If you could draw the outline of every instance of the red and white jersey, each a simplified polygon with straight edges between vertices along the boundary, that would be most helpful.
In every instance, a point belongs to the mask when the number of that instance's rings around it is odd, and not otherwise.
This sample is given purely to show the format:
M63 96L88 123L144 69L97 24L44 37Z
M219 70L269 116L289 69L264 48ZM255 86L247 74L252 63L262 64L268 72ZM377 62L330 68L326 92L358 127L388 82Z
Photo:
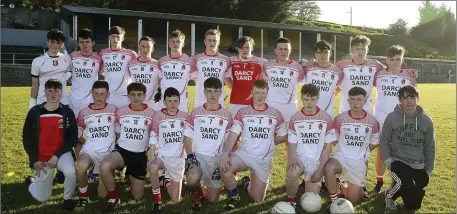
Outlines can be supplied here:
M101 57L97 53L93 53L89 56L85 56L79 51L75 51L70 54L72 61L72 76L71 81L72 83L70 91L70 99L78 101L84 101L91 102L93 99L91 95L93 83L98 79L98 74L101 72L100 67L101 61Z
M367 160L367 157L370 153L369 146L370 144L375 145L379 145L379 131L380 129L379 124L375 117L365 111L365 116L362 118L353 118L350 112L351 111L347 111L335 117L333 126L335 130L335 134L338 140L336 146L335 153L341 153L344 157L357 160Z
M172 58L170 55L161 57L158 62L158 66L160 69L161 86L162 98L164 93L167 88L172 87L176 89L180 92L180 102L187 102L188 99L187 94L187 89L188 83L190 76L192 60L188 55L184 54L177 58Z
M150 132L152 124L152 119L156 112L150 108L146 104L144 110L138 111L131 109L131 104L118 109L116 112L116 133L120 133L120 136L117 142L119 146L129 151L134 152L143 152L147 150L149 142Z
M113 50L109 48L101 50L100 55L103 63L101 69L106 81L109 83L110 94L117 96L123 96L127 95L127 86L132 82L130 74L128 71L128 62L137 58L138 56L134 51L127 49Z
M306 84L312 84L317 86L319 90L319 98L317 104L319 108L327 112L331 117L333 116L334 98L334 91L338 84L341 83L343 76L342 70L338 67L332 64L327 67L320 67L316 62L310 65L305 68L306 80Z
M303 81L305 77L305 73L303 67L298 63L292 60L289 60L289 63L285 65L280 64L275 60L270 60L264 64L263 73L263 78L268 81L269 89L267 100L268 103L273 101L284 104L294 103L298 103L296 92L297 87L299 83Z
M367 93L367 103L371 102L372 93L372 89L374 85L375 73L379 72L385 68L378 60L373 59L369 59L363 64L356 64L351 60L344 60L340 61L335 65L343 71L343 76L340 87L342 95L341 103L344 103L344 106L349 106L348 99L348 93L350 89L356 86L363 88ZM339 111L342 112L342 110Z
M219 53L215 55L207 55L206 53L202 53L196 55L192 57L191 72L192 77L196 78L196 93L194 106L195 108L201 106L206 103L206 98L204 94L204 81L210 77L214 77L219 78L224 86L224 78L229 77L228 70L230 63L230 59L226 56ZM223 105L226 95L225 91L223 86L222 89L222 92L218 102Z
M145 103L154 103L154 92L158 87L160 70L158 67L158 60L152 59L149 61L139 61L139 57L135 59L128 62L128 68L133 81L133 82L137 82L142 83L146 86L146 94Z
M45 54L40 56L36 58L32 61L31 72L32 77L36 77L39 78L39 86L37 100L37 104L42 104L40 103L46 102L45 91L45 83L50 79L58 79L62 84L63 96L66 96L66 92L67 72L71 72L72 61L69 55L65 55L61 53L55 57L50 56L47 52Z
M404 69L402 69L398 72L392 72L387 68L381 71L376 75L375 84L377 92L376 103L375 101L374 111L383 112L387 115L388 114L393 111L396 105L399 104L398 96L398 92L401 87L409 85L416 86L416 80L413 76L413 71Z
M248 59L245 60L240 58L240 56L234 56L230 57L231 64L228 73L233 81L232 85L232 89L230 97L230 104L248 105L252 104L251 92L252 86L255 80L262 79L262 75L263 64L268 61L263 58L252 56Z
M304 158L314 160L319 160L324 146L324 144L328 144L336 141L333 126L333 121L331 117L327 112L323 111L318 107L317 112L313 115L304 114L303 109L292 116L289 125L288 130L288 142L291 143L297 144L297 154L300 158Z
M243 149L253 156L259 158L273 160L275 148L274 137L275 139L275 133L279 136L287 136L287 128L280 112L276 109L267 105L266 110L256 110L252 105L239 109L236 114L231 131L238 134L241 134L241 143L239 148Z
M82 146L85 148L89 148L94 151L105 152L111 151L114 147L115 143L115 115L117 108L116 106L110 104L106 104L104 108L98 109L93 109L90 103L87 107L81 110L77 118L78 132L78 139L82 136L85 130L85 144Z
M181 158L185 156L184 146L183 141L184 137L183 135L187 120L188 116L186 112L179 111L174 115L169 115L166 113L166 109L161 109L163 110L157 112L153 119L151 133L149 141L150 146L155 144L156 148L155 152L161 156L168 157L177 157Z
M206 103L205 105L195 108L189 116L184 133L185 136L193 139L193 152L202 154L210 156L215 156L220 154L223 148L222 148L233 122L232 114L226 110L220 105L217 110L206 110Z

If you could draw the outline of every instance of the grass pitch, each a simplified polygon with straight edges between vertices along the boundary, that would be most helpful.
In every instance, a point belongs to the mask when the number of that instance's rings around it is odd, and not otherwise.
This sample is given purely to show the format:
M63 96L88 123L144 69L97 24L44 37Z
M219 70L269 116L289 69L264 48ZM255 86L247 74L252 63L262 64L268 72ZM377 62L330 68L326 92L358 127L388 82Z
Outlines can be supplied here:
M1 96L2 124L1 129L2 133L1 156L1 205L2 213L66 213L60 209L63 196L63 185L55 185L51 199L45 203L40 203L34 200L28 192L28 188L24 182L25 177L31 175L32 171L28 167L28 158L22 146L22 129L28 106L30 91L30 87L2 87ZM456 84L419 84L420 98L419 103L433 119L435 127L437 145L436 166L426 193L420 213L455 213L455 176L456 162L455 157L456 135ZM274 204L282 200L286 200L285 179L285 167L287 162L285 158L285 147L283 143L276 147L276 153L271 174L271 182L268 188L265 201L261 203L253 203L244 190L239 190L242 199L241 206L229 213L269 213ZM128 193L123 191L122 186L118 185L120 196L122 201L116 213L149 213L153 201L149 183L146 187L144 199L140 201L131 201ZM191 194L183 187L183 199L179 202L170 202L166 190L162 190L164 206L164 213L191 213ZM366 213L384 213L384 194L381 194L355 207L357 212ZM89 192L91 200L86 213L99 213L107 201L96 197L96 184L89 183ZM201 213L224 213L223 206L228 199L223 194L217 204L204 203ZM368 190L372 189L375 183L374 153L369 161L368 184ZM195 93L195 87L189 87L190 101L189 106L193 108L193 97ZM384 190L390 183L390 178L387 171L385 178ZM337 107L341 96L337 96L335 102ZM297 207L297 213L305 213L302 209ZM247 172L237 174L239 178L247 174ZM328 196L323 194L323 200L328 201ZM325 203L320 213L324 213ZM299 196L304 192L301 188ZM73 199L77 200L77 193ZM228 98L226 102L228 107ZM336 115L337 109L334 109Z

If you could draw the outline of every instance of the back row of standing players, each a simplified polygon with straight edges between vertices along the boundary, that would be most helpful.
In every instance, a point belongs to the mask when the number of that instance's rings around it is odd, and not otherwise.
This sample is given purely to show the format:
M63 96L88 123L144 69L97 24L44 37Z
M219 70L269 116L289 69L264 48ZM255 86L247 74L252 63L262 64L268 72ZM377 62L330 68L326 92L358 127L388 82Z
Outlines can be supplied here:
M169 37L170 54L157 60L150 58L155 43L150 37L143 37L139 42L139 57L134 51L122 48L125 32L121 27L111 27L109 34L110 48L104 49L98 54L92 51L94 40L90 30L84 29L79 32L78 43L80 50L67 55L60 53L64 38L62 32L55 30L49 32L47 42L49 50L46 54L35 59L32 64L32 84L30 106L44 102L44 83L51 78L59 79L65 85L70 70L72 86L68 97L65 92L61 103L70 105L76 115L93 101L91 94L92 85L98 78L98 74L103 74L110 87L108 102L120 108L129 104L126 86L132 82L142 82L146 87L146 103L155 110L163 108L162 102L154 102L155 93L161 93L171 86L180 92L180 111L189 112L187 86L189 79L196 80L195 108L202 106L206 101L203 88L204 81L210 77L215 77L232 89L229 110L234 117L238 110L252 104L251 90L253 82L259 78L268 81L269 91L266 99L268 104L278 110L285 121L285 127L297 110L298 104L296 90L298 85L308 83L316 85L319 89L318 107L333 117L333 101L336 93L341 90L343 94L338 112L343 113L349 110L348 93L351 88L358 86L366 90L368 102L363 106L367 112L372 113L371 92L374 85L377 89L377 98L374 114L381 126L388 113L392 112L398 101L397 93L400 87L407 85L416 85L416 72L400 68L405 50L400 46L393 46L388 50L387 59L388 69L376 60L366 59L370 40L364 36L357 36L351 42L352 60L343 60L334 65L330 64L331 45L324 41L320 41L315 44L315 60L295 62L290 58L291 44L287 38L280 38L276 41L275 48L276 59L268 61L252 55L254 41L249 37L243 37L238 40L238 56L228 57L218 53L221 32L211 29L206 32L204 40L206 47L206 52L190 57L182 53L185 37L179 30L173 31ZM378 152L377 165L377 174L382 177L384 173L381 157ZM222 86L222 94L218 100L223 108L226 95ZM378 189L382 180L378 178Z

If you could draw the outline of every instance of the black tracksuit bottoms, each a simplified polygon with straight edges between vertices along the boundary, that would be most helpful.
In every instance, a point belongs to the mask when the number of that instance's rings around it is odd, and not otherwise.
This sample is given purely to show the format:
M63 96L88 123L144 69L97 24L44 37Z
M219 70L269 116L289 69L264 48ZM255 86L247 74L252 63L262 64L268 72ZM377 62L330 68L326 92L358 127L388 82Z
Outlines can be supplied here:
M398 197L402 197L404 203L404 207L408 209L416 210L421 208L422 201L425 195L425 191L427 186L429 182L429 177L424 169L413 169L408 165L402 162L398 161L394 161L391 165L391 171L392 183L390 187L386 190L386 197L396 200Z

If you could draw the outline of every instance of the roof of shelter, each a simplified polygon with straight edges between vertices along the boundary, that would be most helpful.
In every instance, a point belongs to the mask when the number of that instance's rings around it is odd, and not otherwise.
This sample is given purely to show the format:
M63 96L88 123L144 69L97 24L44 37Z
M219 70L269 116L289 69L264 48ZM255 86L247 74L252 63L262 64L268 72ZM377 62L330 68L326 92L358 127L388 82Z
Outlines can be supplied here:
M140 18L146 18L159 19L183 21L190 22L223 25L229 25L243 27L252 27L268 29L293 30L298 31L309 31L318 33L347 34L347 33L332 31L324 28L312 27L300 25L286 24L244 20L212 17L196 16L190 15L176 14L152 12L125 10L116 9L98 8L90 7L70 6L66 5L61 7L61 14L65 17L70 17L74 14L89 14L107 16L120 16Z

